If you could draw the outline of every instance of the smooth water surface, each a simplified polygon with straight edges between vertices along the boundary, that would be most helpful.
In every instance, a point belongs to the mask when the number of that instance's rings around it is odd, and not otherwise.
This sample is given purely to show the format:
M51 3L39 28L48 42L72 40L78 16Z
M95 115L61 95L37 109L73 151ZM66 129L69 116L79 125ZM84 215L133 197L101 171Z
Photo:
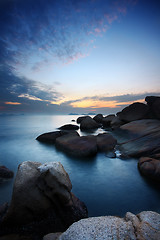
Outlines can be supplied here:
M104 153L97 154L96 157L88 159L81 159L70 157L55 149L54 145L49 145L36 141L35 138L42 133L57 130L57 128L64 124L70 123L74 124L75 123L70 121L77 118L79 116L50 116L23 115L19 116L0 116L0 165L4 165L12 170L16 173L18 164L24 161L37 161L43 163L53 161L60 161L69 175L73 186L73 191L75 195L85 202L89 212L89 216L112 215L124 216L124 214L128 211L135 213L145 210L150 210L160 212L160 186L147 182L138 172L136 159L122 160L118 158L113 159L106 157ZM13 183L14 179L0 183L0 204L6 201L10 201L12 192ZM95 134L103 130L98 130Z

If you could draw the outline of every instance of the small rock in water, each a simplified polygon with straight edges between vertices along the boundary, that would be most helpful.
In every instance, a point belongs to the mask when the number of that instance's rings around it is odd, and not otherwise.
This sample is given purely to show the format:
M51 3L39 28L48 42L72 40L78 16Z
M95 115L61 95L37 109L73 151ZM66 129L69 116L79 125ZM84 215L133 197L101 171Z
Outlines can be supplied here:
M4 166L0 166L0 178L5 179L13 178L14 174L14 172L10 170L6 167Z

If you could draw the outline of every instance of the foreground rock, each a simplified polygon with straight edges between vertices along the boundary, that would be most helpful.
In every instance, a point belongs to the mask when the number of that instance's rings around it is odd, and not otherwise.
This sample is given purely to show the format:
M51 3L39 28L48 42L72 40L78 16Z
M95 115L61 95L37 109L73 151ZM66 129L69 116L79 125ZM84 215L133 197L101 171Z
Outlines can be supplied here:
M4 179L8 179L13 178L14 174L14 172L10 170L6 167L4 166L0 166L0 178Z
M110 239L119 240L126 240L124 239L133 240L160 240L160 214L153 212L149 211L145 211L135 215L129 212L126 214L124 218L114 217L115 216L94 217L90 218L81 220L71 225L65 232L55 239L60 240L85 240L83 239L92 240L112 240Z
M97 146L96 137L94 136L83 136L81 137L76 135L68 134L68 135L61 137L56 140L56 147L57 147L61 150L72 156L81 157L87 157L94 156L97 152Z
M90 117L89 116L87 117L81 121L80 128L82 130L90 130L99 128L100 126L97 122Z
M61 130L77 130L80 128L78 127L80 126L71 124L68 124L64 125L58 128Z
M139 169L141 173L149 178L153 179L154 180L160 181L160 160L158 159L153 158L149 157L141 157L138 164Z
M44 164L33 162L24 162L19 165L14 185L12 199L7 213L2 220L0 227L0 234L3 235L6 233L18 233L16 232L26 233L31 232L29 233L41 236L50 232L58 232L65 231L73 222L77 221L82 218L87 217L87 211L85 205L77 198L71 193L72 185L68 175L61 164L60 162L55 162Z
M144 119L148 117L149 109L148 105L141 103L137 102L135 103L134 103L128 106L121 111L122 112L117 113L118 118L122 121L129 122L137 120Z
M130 156L137 157L145 156L149 156L153 154L153 152L155 152L159 153L160 151L160 122L159 120L149 119L145 119L143 120L138 120L124 125L120 127L120 128L117 132L118 142L120 145L120 150L121 150L123 154Z
M98 134L97 137L97 146L99 151L104 152L112 151L114 149L117 142L117 141L112 135L108 133L103 133L105 134Z

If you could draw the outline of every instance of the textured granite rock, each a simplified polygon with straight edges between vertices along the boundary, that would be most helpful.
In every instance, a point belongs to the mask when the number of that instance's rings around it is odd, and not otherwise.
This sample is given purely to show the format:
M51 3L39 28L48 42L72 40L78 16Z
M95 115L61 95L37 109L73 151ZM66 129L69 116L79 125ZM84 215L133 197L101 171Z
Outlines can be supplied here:
M59 236L58 240L86 240L84 239L91 240L129 240L160 240L160 214L150 211L146 211L136 215L128 212L124 218L115 217L113 216L95 217L81 220L71 225L63 234Z

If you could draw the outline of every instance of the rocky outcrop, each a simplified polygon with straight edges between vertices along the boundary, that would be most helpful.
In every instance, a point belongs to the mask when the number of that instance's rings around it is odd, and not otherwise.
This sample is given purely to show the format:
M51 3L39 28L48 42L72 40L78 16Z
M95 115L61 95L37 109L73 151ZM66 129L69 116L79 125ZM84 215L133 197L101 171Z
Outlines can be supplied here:
M118 142L120 145L120 149L122 153L126 155L135 157L148 156L152 155L155 151L160 152L160 147L159 149L160 143L160 122L159 120L149 119L145 119L143 120L138 120L124 125L120 127L121 128L117 131L117 135Z
M10 170L6 167L4 166L0 166L0 179L8 179L13 178L14 174L14 172Z
M77 125L71 124L68 124L64 125L58 128L61 130L78 130L79 128L79 126Z
M142 174L143 175L147 176L147 177L160 182L160 160L158 159L153 158L149 157L141 157L139 160L138 165L139 169Z
M56 147L57 147L68 154L72 156L81 157L87 157L94 156L97 152L97 148L96 137L94 136L82 136L82 137L75 135L68 134L68 135L61 137L56 140Z
M128 239L133 240L156 240L160 239L160 214L150 211L145 211L135 215L129 212L122 218L112 216L96 217L89 218L87 219L83 219L73 224L63 233L56 239L59 240L80 240L84 239L91 240L105 240L107 239L122 240Z
M148 117L149 109L148 105L141 103L138 102L134 103L128 106L121 111L122 112L117 113L118 118L122 121L127 122L129 122L137 120L144 119Z
M113 130L118 128L125 123L123 122L125 121L120 120L117 116L115 116L110 123L110 126Z
M90 117L89 116L87 117L81 121L80 125L80 129L83 131L84 130L85 131L86 130L90 130L99 128L100 126L97 122Z
M84 204L77 198L71 192L72 186L71 182L67 173L59 162L54 162L43 164L35 162L24 162L19 165L14 185L11 203L8 210L6 214L2 220L0 227L0 235L10 232L11 233L20 232L24 233L29 231L33 234L43 235L49 232L57 232L66 230L73 222L77 221L82 218L87 217L87 210Z
M145 99L145 100L150 108L151 117L154 118L160 119L160 97L154 96L147 96Z
M102 123L104 128L105 127L110 127L112 121L115 117L115 115L113 114L111 114L103 118Z
M114 149L117 142L117 141L111 134L107 133L102 133L104 134L98 134L97 137L97 146L99 151L104 152L112 151Z
M98 123L102 123L103 119L103 115L101 114L97 114L97 115L93 117L93 121L94 120Z

